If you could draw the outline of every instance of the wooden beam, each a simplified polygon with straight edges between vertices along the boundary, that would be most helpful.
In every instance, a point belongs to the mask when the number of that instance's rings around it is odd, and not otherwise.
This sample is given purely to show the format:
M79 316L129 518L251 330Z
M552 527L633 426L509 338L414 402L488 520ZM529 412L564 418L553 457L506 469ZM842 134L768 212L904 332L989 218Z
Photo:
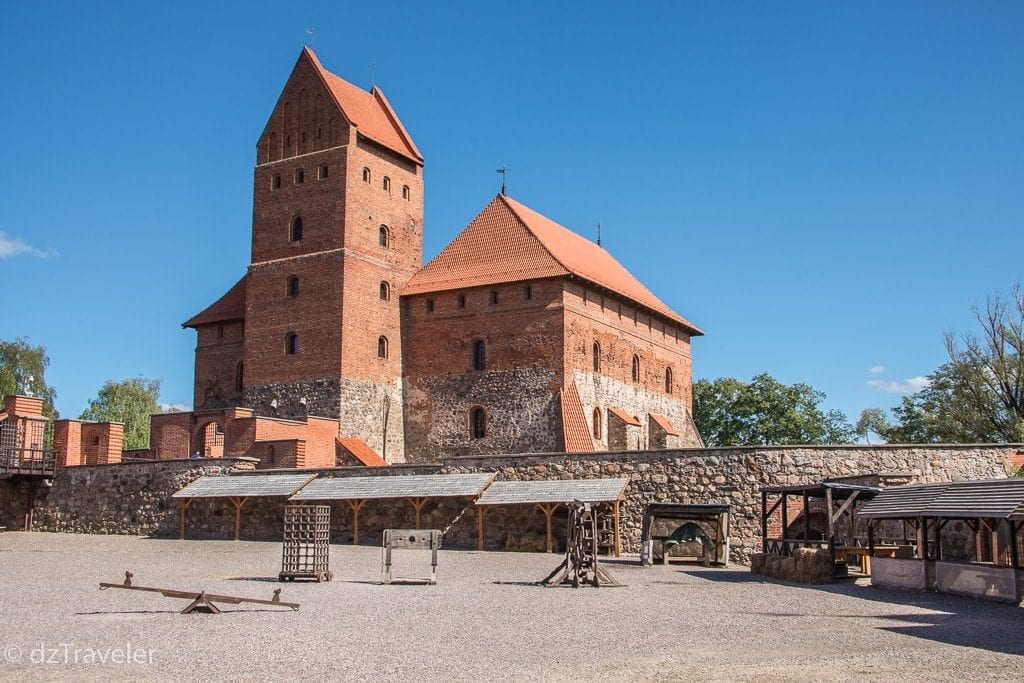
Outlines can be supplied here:
M809 547L808 543L810 534L810 500L806 489L803 494L803 507L804 535L805 547Z
M546 553L553 553L553 539L552 516L555 510L559 507L560 503L546 504L538 503L536 507L543 512L546 518Z
M825 494L826 502L827 538L828 548L833 560L835 559L834 552L835 545L834 540L834 521L832 513L833 505L834 504L832 488L826 488Z
M768 540L767 536L768 532L768 522L767 499L767 492L762 491L762 517L761 521L762 535L762 552L767 554L768 546Z
M782 539L786 539L789 524L788 503L788 494L783 493L780 500L781 504L781 517L782 531L780 535Z
M422 498L410 498L406 500L413 506L415 513L415 527L417 530L421 529L421 509L427 501L427 498L420 497Z
M477 505L478 515L478 550L484 550L484 528L485 506Z
M189 498L182 500L180 512L179 533L179 540L185 540L186 534L186 513L194 498Z
M927 560L927 524L924 518L918 518L916 526L917 528L917 553L918 559Z
M359 513L361 509L366 503L368 499L361 499L359 500L348 500L344 501L351 507L353 514L353 545L359 545Z
M854 491L840 507L832 517L833 523L838 521L841 515L849 508L854 505L860 492L861 491Z
M1010 528L1010 548L1011 552L1010 565L1016 570L1019 566L1019 544L1018 535L1019 529L1018 524L1010 520L1006 520Z
M614 553L616 557L621 557L621 551L620 520L620 510L621 500L615 500L613 506L613 521L614 543Z
M247 497L233 497L228 500L234 505L235 509L234 538L236 541L240 540L241 511L242 507L248 499Z

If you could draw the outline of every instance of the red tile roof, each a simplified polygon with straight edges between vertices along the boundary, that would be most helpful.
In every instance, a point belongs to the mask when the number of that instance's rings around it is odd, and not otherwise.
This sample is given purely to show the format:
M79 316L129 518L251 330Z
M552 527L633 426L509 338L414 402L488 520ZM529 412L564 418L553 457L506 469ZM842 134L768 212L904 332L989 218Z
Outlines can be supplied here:
M211 305L198 314L182 324L182 327L191 327L195 328L201 325L218 322L244 319L246 307L246 295L247 275L241 278L231 289Z
M656 423L667 435L674 436L679 436L679 432L666 417L651 413L648 414L652 421Z
M303 52L319 72L336 102L351 125L355 126L360 134L402 155L422 164L423 158L411 137L403 126L381 90L375 87L368 92L346 81L325 69L313 51L306 46Z
M699 329L670 309L601 247L505 195L499 194L444 250L413 277L403 290L402 294L416 294L559 276L574 275L620 295L659 315L684 326L694 335L703 335Z
M346 438L336 437L336 444L354 457L364 465L370 467L376 467L387 466L387 462L383 460L380 456L361 440L354 438Z
M560 392L562 421L565 449L566 453L594 452L594 445L579 393L574 381L570 381L568 385Z
M639 419L618 408L609 408L608 412L627 424L635 426L641 426Z

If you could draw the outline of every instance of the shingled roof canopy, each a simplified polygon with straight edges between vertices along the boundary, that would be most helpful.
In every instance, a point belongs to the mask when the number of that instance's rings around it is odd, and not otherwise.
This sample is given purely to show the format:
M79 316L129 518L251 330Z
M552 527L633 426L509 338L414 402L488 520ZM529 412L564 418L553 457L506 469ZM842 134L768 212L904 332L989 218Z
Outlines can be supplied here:
M441 253L410 279L401 294L409 295L553 277L576 276L621 296L646 309L685 327L692 336L703 335L702 331L668 307L600 246L510 198L499 194Z

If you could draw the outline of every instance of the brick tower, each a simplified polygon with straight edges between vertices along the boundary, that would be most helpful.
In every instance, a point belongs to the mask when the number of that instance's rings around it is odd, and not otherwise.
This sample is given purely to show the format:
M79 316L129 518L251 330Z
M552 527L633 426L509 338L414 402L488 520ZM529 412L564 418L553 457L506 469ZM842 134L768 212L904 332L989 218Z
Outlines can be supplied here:
M364 91L324 69L312 50L303 49L256 147L251 262L246 277L218 302L184 324L199 331L196 365L196 409L242 404L262 415L290 418L313 416L339 418L340 435L359 438L391 462L404 460L401 339L398 292L422 264L423 158L380 89Z

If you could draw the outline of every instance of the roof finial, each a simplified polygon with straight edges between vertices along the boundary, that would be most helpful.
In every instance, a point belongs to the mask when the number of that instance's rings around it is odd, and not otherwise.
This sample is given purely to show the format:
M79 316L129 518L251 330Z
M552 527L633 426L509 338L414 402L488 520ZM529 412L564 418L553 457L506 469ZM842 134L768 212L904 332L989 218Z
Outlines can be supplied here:
M595 225L597 232L597 245L601 247L601 223L597 222Z
M503 196L507 194L506 189L506 181L507 173L511 170L505 167L501 167L495 171L502 176L502 183L500 192Z
M371 61L371 66L370 64L371 70L371 93L375 86L375 61Z
M314 46L315 42L316 29L313 27L307 27L304 32L310 37L309 42L310 46Z

